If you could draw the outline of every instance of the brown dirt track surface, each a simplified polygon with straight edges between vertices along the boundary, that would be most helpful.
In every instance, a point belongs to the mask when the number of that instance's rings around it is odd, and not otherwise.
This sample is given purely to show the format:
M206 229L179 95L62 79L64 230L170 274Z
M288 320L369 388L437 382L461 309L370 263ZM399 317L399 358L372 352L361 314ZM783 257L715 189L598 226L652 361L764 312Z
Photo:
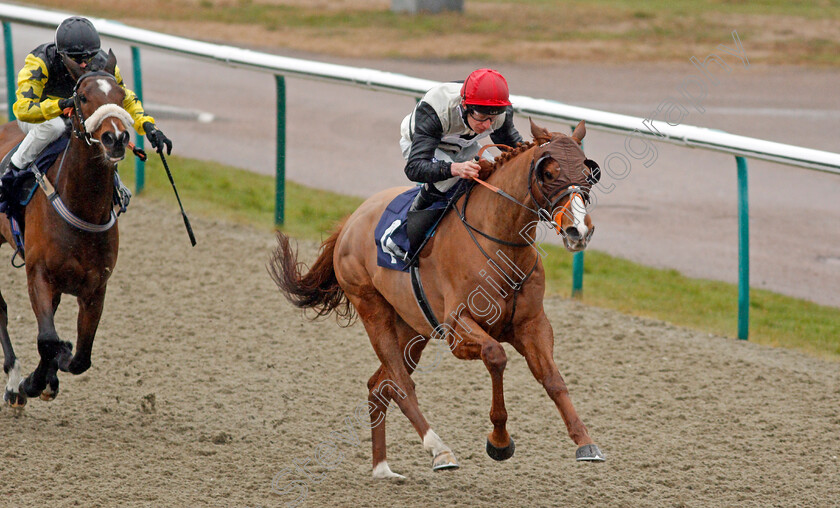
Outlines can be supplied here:
M840 499L840 366L787 351L717 337L553 298L545 303L556 332L555 358L570 388L577 410L608 458L604 464L578 464L558 412L511 347L505 378L510 430L518 446L514 458L497 464L484 453L490 398L489 376L482 364L445 357L431 372L415 374L421 406L430 422L460 460L462 469L435 474L415 432L397 409L388 418L389 462L393 470L409 477L404 482L375 481L370 478L370 435L356 424L352 433L344 421L367 396L365 382L378 365L361 325L340 329L332 319L311 323L284 301L264 268L274 242L272 234L193 216L199 245L191 250L178 213L138 198L121 221L122 246L94 351L92 369L78 378L63 374L60 397L51 404L32 399L20 418L7 408L0 410L0 506L284 506L295 497L271 493L272 478L298 461L322 478L319 484L296 471L283 479L279 487L297 478L309 485L304 506L837 506ZM10 333L27 372L35 366L35 324L27 298L24 272L6 266L0 280L10 313ZM316 448L342 430L360 443L337 441L341 461L331 470L316 466ZM58 330L64 339L74 340L75 302L67 296L59 312ZM304 260L312 261L316 245L301 244ZM7 245L0 252L5 260L12 253Z

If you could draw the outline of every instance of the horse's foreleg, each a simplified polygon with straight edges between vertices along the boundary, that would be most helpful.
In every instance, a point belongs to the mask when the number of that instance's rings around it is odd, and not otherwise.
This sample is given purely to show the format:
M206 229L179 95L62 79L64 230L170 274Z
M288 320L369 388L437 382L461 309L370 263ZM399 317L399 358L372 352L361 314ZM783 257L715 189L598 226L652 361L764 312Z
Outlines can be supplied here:
M26 403L26 395L20 391L20 385L23 380L20 363L15 355L8 332L8 322L7 305L1 293L0 295L0 345L2 345L4 357L4 371L7 376L7 382L4 393L4 401L12 407L23 407Z
M66 370L75 375L81 374L90 368L91 364L91 360L92 346L104 306L105 292L105 286L96 291L90 298L78 298L79 309L77 325L77 334L76 353L70 361Z
M553 348L554 344L553 331L545 314L519 327L516 332L516 336L512 343L517 350L524 356L533 375L543 386L549 396L555 403L563 419L570 437L578 446L576 457L577 461L603 461L604 457L589 435L585 426L577 414L570 398L568 389L553 359Z
M481 327L467 314L462 314L458 320L458 328L452 328L448 337L453 354L460 359L481 359L490 373L492 385L492 398L490 418L494 428L492 432L488 434L486 449L489 456L495 460L506 460L513 455L515 448L514 442L506 429L507 415L504 399L503 380L503 375L507 360L504 349L500 343L485 333Z
M38 323L38 332L37 344L40 360L38 366L24 381L22 386L27 396L32 397L39 396L49 387L43 398L51 401L58 393L58 379L56 374L59 364L65 363L69 360L72 350L72 346L69 342L60 340L55 329L54 320L55 308L60 297L43 274L36 266L28 270L30 300Z

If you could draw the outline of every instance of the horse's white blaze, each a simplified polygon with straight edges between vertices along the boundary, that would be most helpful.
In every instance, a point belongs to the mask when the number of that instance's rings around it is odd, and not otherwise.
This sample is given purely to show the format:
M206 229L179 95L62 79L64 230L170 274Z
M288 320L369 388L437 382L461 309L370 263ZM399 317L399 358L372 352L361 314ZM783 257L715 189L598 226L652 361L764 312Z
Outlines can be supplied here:
M97 83L101 91L106 95L111 91L112 87L108 80L104 79L97 79Z
M406 478L402 475L398 474L391 471L388 465L387 461L382 461L374 467L372 475L375 478Z
M7 391L15 393L19 393L19 388L20 384L23 380L21 373L20 361L16 359L13 365L8 374L8 381L6 387Z
M423 447L434 457L445 451L451 451L451 449L443 443L440 437L431 429L429 429L423 438Z
M571 207L573 212L574 225L578 230L581 236L585 237L588 231L588 228L585 224L586 208L581 197L578 195L574 195Z
M123 131L122 130L118 124L112 118L111 123L116 133L119 134Z
M104 120L108 118L115 118L121 121L127 130L133 125L133 121L129 113L119 105L110 103L101 106L88 118L85 121L85 130L91 133L98 129Z

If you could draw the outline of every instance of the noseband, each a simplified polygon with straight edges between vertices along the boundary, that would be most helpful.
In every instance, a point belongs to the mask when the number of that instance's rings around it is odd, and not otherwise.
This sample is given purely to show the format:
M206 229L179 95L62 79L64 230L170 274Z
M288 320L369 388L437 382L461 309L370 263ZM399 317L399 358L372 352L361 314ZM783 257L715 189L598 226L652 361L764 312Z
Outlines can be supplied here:
M74 106L72 115L77 120L78 128L74 125L73 130L74 136L85 141L88 145L101 144L100 140L93 137L92 133L89 132L86 127L86 119L82 111L80 99L78 92L79 87L84 80L91 77L100 76L110 78L118 86L115 77L109 73L104 71L94 71L83 74L79 77L73 89L73 98Z

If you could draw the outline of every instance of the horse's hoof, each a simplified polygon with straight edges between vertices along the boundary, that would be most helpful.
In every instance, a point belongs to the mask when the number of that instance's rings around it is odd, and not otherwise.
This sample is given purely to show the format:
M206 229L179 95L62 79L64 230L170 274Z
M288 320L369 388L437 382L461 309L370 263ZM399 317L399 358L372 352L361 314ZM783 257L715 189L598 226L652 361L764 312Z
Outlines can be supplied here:
M22 393L11 392L10 390L6 390L4 394L4 400L9 406L14 409L20 408L21 410L26 404L27 400L26 396Z
M68 372L69 366L73 357L72 351L73 347L71 343L67 341L60 341L60 346L55 358L59 370L64 372Z
M69 362L66 371L74 375L78 375L83 373L87 371L91 366L91 361L89 357L81 359L75 355Z
M391 479L400 481L405 480L405 476L392 472L386 461L383 461L375 466L372 473L373 478L378 479Z
M596 444L587 444L579 447L576 452L576 461L597 462L605 462L605 457Z
M514 455L515 448L515 444L513 439L511 436L509 445L503 448L498 448L491 444L488 438L486 445L486 451L490 458L497 461L503 461L508 459Z
M40 396L41 400L48 402L52 401L57 397L59 390L57 379L54 387L50 384L46 387L44 391L41 392Z
M433 471L436 471L450 469L457 469L460 467L453 453L449 450L445 450L440 453L434 458L433 463Z

